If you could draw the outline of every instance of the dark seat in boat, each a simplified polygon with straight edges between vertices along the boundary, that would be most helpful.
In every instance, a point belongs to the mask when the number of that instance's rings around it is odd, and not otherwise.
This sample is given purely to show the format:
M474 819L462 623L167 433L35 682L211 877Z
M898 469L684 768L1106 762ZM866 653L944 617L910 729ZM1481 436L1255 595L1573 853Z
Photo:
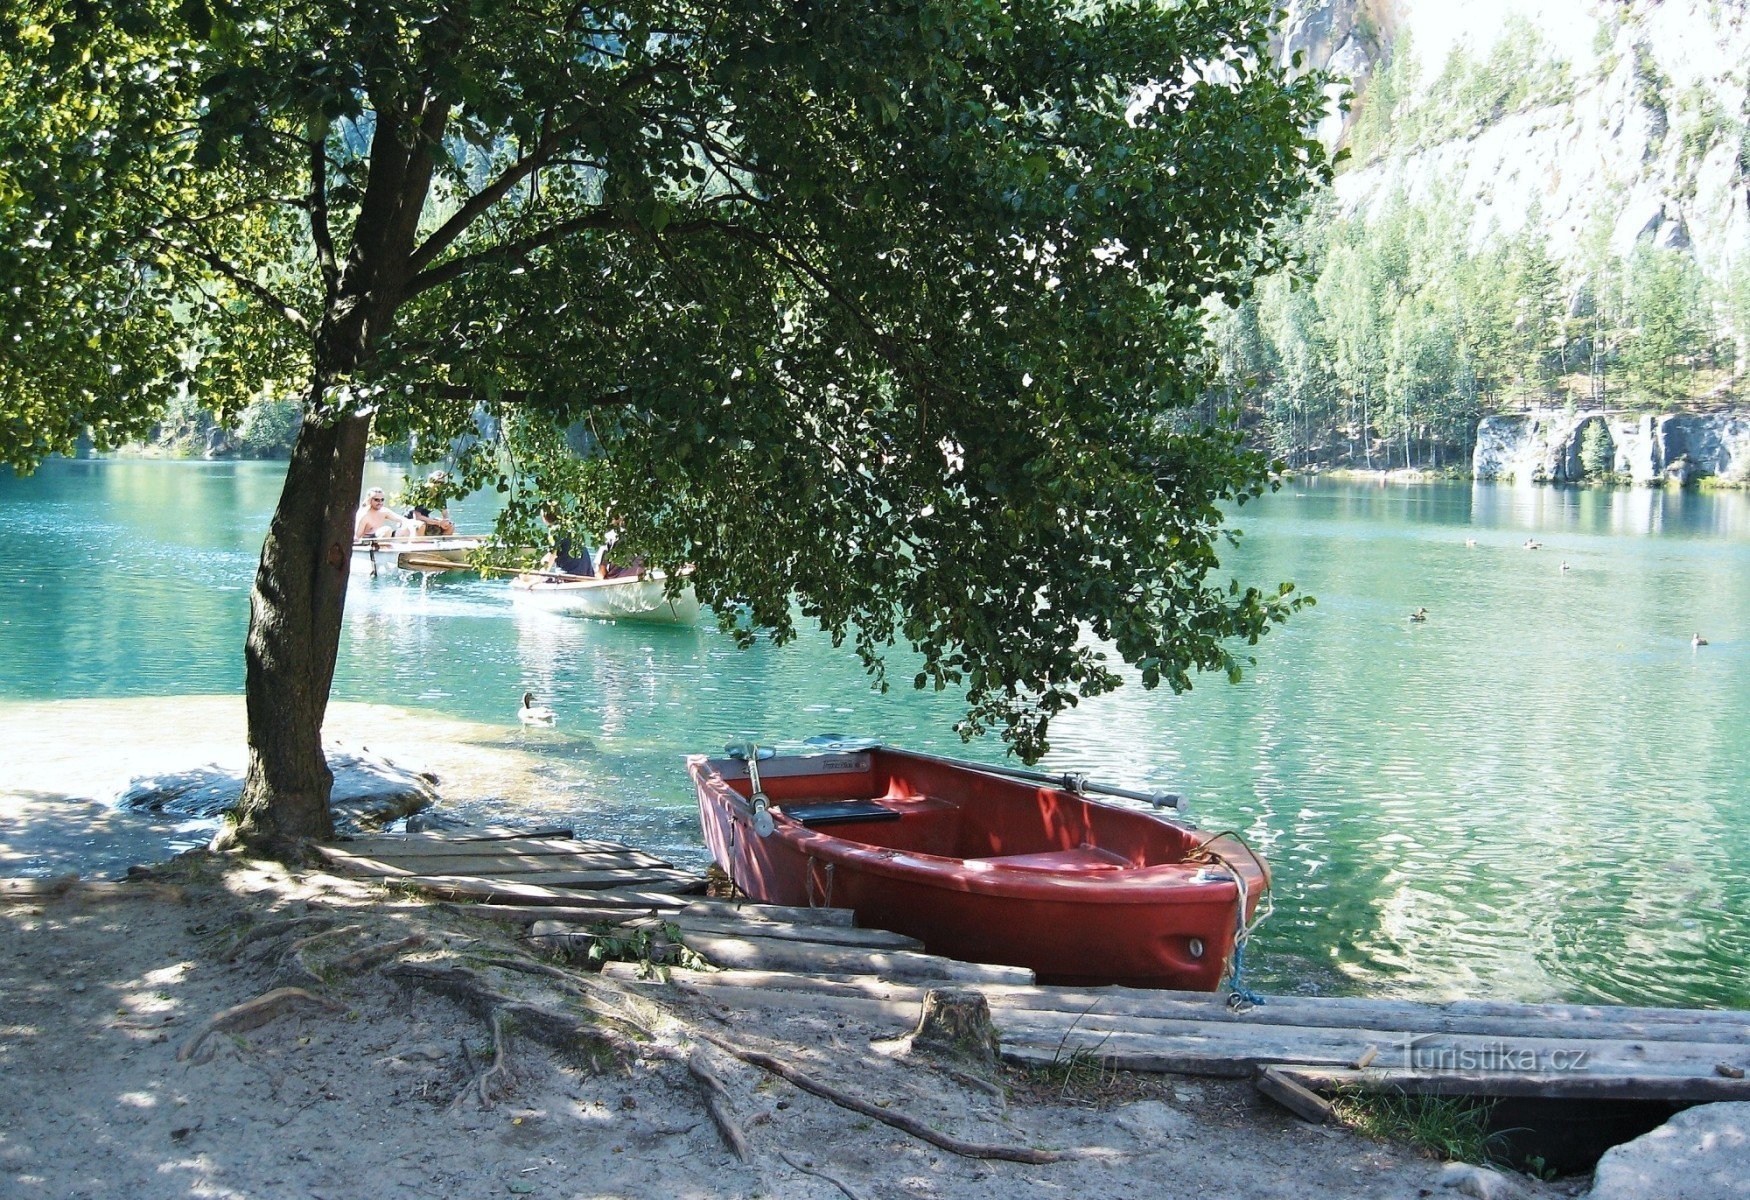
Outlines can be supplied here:
M873 799L844 800L820 801L781 805L781 812L809 827L844 823L900 820L901 813Z

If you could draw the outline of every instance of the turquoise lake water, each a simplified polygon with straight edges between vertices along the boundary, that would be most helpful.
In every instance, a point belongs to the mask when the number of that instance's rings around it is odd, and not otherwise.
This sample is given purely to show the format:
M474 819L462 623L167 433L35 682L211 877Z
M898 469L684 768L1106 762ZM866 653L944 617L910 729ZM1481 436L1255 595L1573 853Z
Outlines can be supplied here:
M1237 514L1246 535L1227 565L1248 583L1291 579L1320 601L1258 647L1258 667L1237 687L1212 678L1184 698L1127 687L1060 720L1047 766L1187 795L1201 826L1239 829L1273 860L1278 910L1254 943L1255 982L1275 989L1750 1006L1750 496L1300 482ZM534 808L695 862L703 859L681 757L747 732L778 741L828 730L877 735L899 745L996 760L998 745L960 746L953 695L872 692L853 657L812 634L787 647L741 651L710 625L692 631L596 623L513 608L499 583L354 579L334 694L489 722L552 764L552 790ZM282 468L272 463L54 462L27 480L0 473L0 700L236 693L249 585ZM556 733L518 730L513 711L525 687L562 714ZM455 512L465 527L485 524L487 509L464 502ZM399 470L372 463L368 481L396 485ZM1425 625L1405 619L1418 604L1431 611Z

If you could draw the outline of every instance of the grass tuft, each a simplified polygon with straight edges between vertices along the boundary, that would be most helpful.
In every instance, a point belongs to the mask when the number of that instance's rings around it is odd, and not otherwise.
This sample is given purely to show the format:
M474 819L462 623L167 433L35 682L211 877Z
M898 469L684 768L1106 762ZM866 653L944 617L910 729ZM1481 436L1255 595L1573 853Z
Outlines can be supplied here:
M1488 1165L1496 1137L1488 1128L1493 1103L1472 1098L1349 1090L1340 1091L1330 1098L1340 1122L1366 1137L1410 1143L1445 1160Z

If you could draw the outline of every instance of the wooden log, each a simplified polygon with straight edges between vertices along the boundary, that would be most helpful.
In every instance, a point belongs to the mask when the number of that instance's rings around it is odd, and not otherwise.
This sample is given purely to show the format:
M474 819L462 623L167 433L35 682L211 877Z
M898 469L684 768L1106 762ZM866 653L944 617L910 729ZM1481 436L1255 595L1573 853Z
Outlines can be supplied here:
M47 878L30 878L0 879L0 900L8 901L31 902L55 898L63 895L80 881L77 873Z
M1277 1066L1266 1066L1260 1070L1255 1080L1257 1090L1304 1120L1317 1124L1323 1124L1331 1120L1335 1112L1333 1106L1314 1091L1297 1082Z
M703 887L703 878L692 873L668 868L610 866L569 868L561 858L545 858L526 863L502 860L506 870L495 869L501 860L481 859L473 862L445 860L454 864L450 869L433 869L427 860L417 860L406 866L372 858L340 854L331 848L323 848L323 854L339 871L356 876L394 880L444 879L466 877L505 879L542 886L599 887L630 886L655 883Z
M742 903L718 900L699 900L689 905L687 911L694 915L713 918L803 924L828 924L847 927L854 925L854 915L851 909L768 905L749 902Z
M1363 1070L1282 1065L1278 1072L1306 1089L1318 1092L1352 1089L1412 1095L1459 1095L1501 1097L1540 1097L1560 1099L1652 1100L1697 1103L1750 1100L1750 1083L1703 1075L1636 1073L1580 1073L1556 1072L1509 1074L1476 1072L1428 1073L1396 1069L1371 1068Z
M441 903L443 910L515 925L528 926L544 920L565 921L584 926L603 921L618 924L638 916L677 911L686 904L682 897L646 895L654 902L622 905L594 904L587 902L605 897L611 900L617 893L581 893L578 905L529 904L529 905Z
M399 835L372 835L386 837L394 837L398 840L455 843L464 843L512 839L573 839L573 830L571 826L556 825L528 827L524 828L492 825L443 831L424 831ZM628 848L614 842L577 840L574 844L578 846Z
M1469 1035L1422 1035L1413 1048L1378 1031L1284 1027L1237 1028L1229 1025L1137 1020L1131 1027L1101 1028L1067 1014L1011 1011L996 1016L1005 1040L1005 1056L1015 1047L1049 1047L1063 1054L1082 1054L1128 1069L1247 1078L1264 1065L1350 1069L1369 1044L1381 1046L1378 1069L1418 1070L1428 1074L1473 1072L1507 1079L1520 1075L1709 1075L1722 1047L1712 1044L1494 1038Z
M687 945L715 964L734 968L795 970L821 974L847 972L914 981L939 981L972 983L1031 982L1032 971L1019 967L966 963L910 951L869 949L745 935L731 937L694 933L684 939Z
M642 861L635 857L601 853L562 855L505 855L443 856L421 855L402 857L390 854L358 855L342 854L331 848L323 848L323 853L336 868L348 872L378 875L471 875L501 877L561 871L590 871L613 870L647 872L673 869L666 863L647 857Z
M459 877L405 877L393 881L442 898L457 900L474 900L510 905L532 904L577 907L661 907L678 898L671 891L650 891L631 888L603 889L580 891L539 885L529 882Z
M1552 1038L1596 1037L1635 1041L1716 1042L1729 1045L1750 1045L1750 1013L1714 1010L1617 1009L1611 1006L1498 1006L1500 1014L1454 1015L1451 1005L1396 1001L1361 1001L1344 998L1270 997L1265 1004L1240 1013L1229 1009L1222 997L1212 994L1109 988L1098 989L994 985L984 989L994 1011L1019 1010L1086 1012L1099 1015L1171 1018L1238 1025L1368 1029L1398 1033L1443 1033ZM712 978L723 987L745 982L753 986L868 994L894 995L892 983L876 979L821 979L799 975L775 977L769 973L722 972ZM1613 1016L1638 1011L1642 1017Z
M737 922L699 917L685 910L667 918L685 934L737 937L744 936L818 942L834 945L884 949L922 951L923 943L919 940L883 930L827 925L802 925L772 921Z
M610 842L592 842L569 839L539 839L509 838L461 842L435 840L422 837L369 836L317 847L325 855L395 860L439 858L461 858L471 860L481 858L574 857L578 856L630 861L635 865L670 867L671 863L637 849Z

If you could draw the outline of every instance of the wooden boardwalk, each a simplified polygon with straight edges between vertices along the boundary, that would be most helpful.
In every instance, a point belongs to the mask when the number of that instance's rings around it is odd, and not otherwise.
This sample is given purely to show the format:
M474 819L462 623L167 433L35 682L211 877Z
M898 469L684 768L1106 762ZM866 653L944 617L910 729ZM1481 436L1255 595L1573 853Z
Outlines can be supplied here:
M609 961L603 973L655 988L684 991L730 1016L808 1010L850 1018L899 1034L915 1025L925 993L931 986L975 986L987 997L1008 1060L1035 1065L1086 1063L1121 1069L1257 1079L1264 1090L1309 1117L1319 1113L1318 1094L1351 1087L1418 1093L1676 1101L1750 1100L1750 1012L1478 1001L1424 1002L1350 998L1268 997L1262 1005L1239 1009L1210 994L1038 986L1024 968L962 962L925 953L914 938L854 926L849 910L785 908L702 899L706 878L620 844L506 830L362 838L323 851L337 870L412 887L445 899L470 901L467 912L528 926L531 938L559 950L582 951L596 939L642 936L641 946L680 943L691 968Z

